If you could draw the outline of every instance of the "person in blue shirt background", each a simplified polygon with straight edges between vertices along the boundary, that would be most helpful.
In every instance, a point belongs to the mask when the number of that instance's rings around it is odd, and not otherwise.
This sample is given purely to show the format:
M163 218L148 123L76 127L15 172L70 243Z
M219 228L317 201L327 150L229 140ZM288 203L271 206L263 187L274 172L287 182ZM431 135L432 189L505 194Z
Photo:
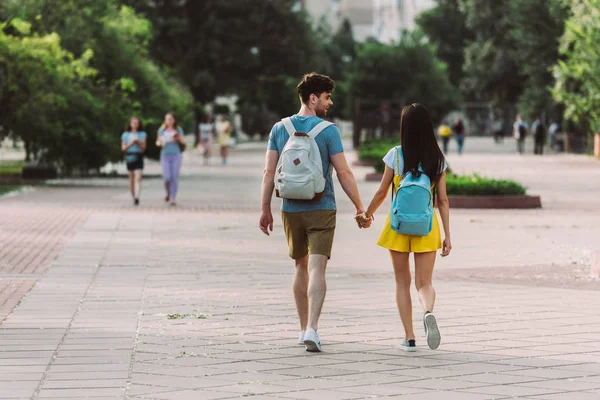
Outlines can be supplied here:
M129 176L130 191L133 197L134 205L139 205L141 182L144 165L144 153L146 149L146 144L147 134L143 130L142 124L140 118L133 116L128 122L126 130L121 136L121 149L125 154L125 159Z
M185 147L184 131L179 127L175 114L170 112L165 115L164 123L158 130L156 143L157 147L161 148L160 160L162 165L163 177L166 193L165 201L170 203L171 206L175 206L178 189L179 176L182 163L182 152Z

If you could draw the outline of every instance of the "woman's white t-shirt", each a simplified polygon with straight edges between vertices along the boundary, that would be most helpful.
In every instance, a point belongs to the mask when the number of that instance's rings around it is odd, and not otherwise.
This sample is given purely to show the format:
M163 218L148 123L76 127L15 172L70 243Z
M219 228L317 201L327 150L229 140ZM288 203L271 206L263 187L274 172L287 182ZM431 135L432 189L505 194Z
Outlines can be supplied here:
M383 159L384 163L389 167L394 170L394 174L398 176L402 176L404 168L404 161L403 154L401 146L398 146L391 149L390 150ZM448 166L445 160L441 173L442 172L446 171ZM400 156L397 163L397 158L398 154Z

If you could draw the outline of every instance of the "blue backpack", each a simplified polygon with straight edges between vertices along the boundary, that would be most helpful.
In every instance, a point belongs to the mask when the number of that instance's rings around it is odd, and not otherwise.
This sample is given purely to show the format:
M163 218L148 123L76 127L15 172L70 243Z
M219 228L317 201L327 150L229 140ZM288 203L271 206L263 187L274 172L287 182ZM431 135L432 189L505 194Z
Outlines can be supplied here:
M414 236L428 236L432 229L434 211L433 207L431 187L431 180L423 171L420 165L417 171L408 171L402 178L399 187L392 191L391 228L399 234ZM397 153L396 158L398 172L400 173L399 164L400 150L396 148Z

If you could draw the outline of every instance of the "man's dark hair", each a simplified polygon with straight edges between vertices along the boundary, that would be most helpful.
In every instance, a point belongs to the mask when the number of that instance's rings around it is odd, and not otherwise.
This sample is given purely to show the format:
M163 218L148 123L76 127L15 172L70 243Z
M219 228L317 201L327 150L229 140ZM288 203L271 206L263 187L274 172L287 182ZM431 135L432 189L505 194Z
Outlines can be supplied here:
M325 92L329 93L333 91L335 87L334 81L328 76L315 73L305 74L304 76L298 85L297 88L299 96L304 104L307 104L312 93L318 96Z

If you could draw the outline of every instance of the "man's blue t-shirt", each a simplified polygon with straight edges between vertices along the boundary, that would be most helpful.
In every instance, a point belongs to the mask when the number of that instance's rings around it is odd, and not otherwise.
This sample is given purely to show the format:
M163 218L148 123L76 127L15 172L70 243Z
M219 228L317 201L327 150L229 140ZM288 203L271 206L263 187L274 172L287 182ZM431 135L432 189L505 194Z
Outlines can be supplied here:
M132 142L135 139L142 141L146 140L147 136L146 132L137 132L135 133L127 131L122 134L121 138L121 142L128 144ZM137 143L127 149L126 154L126 162L132 162L138 159L136 154L143 153L142 149Z
M283 199L282 211L291 213L324 210L336 210L336 206L333 181L332 177L333 167L330 162L330 157L344 151L340 132L336 125L332 125L321 132L315 139L319 148L326 180L326 184L324 193L321 199L317 201L291 200ZM278 122L272 129L269 139L268 149L277 151L281 155L284 147L290 137L282 122ZM324 120L315 116L301 116L295 115L290 118L294 126L298 132L308 133L318 124Z

